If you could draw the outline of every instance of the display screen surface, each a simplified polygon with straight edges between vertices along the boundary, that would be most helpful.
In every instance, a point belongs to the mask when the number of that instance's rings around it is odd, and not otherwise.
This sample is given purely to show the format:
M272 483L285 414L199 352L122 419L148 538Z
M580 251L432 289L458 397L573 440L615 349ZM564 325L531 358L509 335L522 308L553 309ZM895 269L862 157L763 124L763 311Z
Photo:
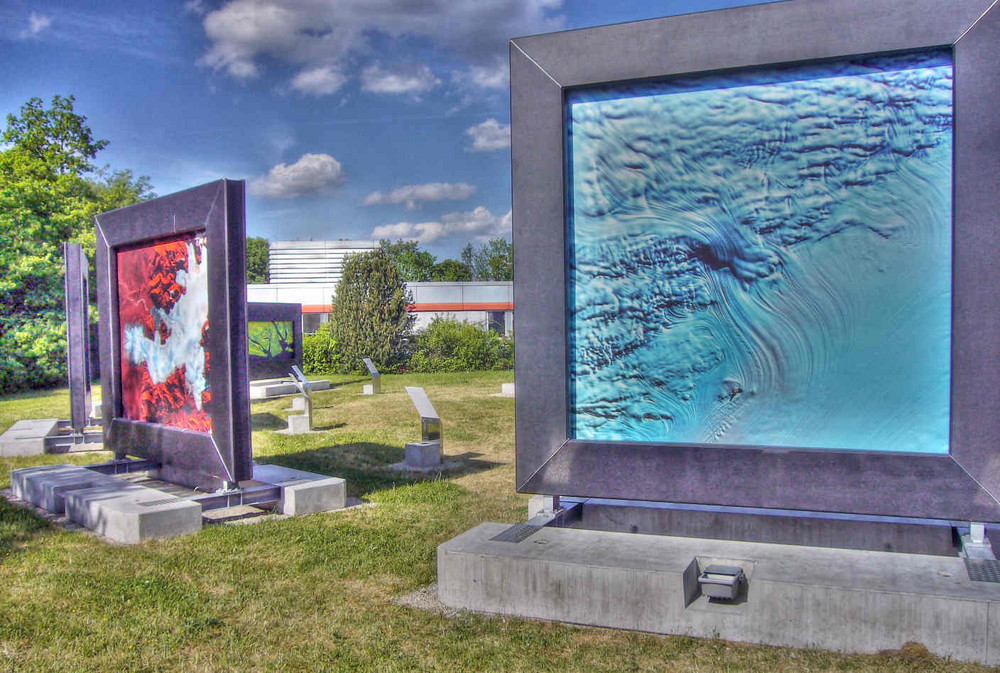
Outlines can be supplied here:
M293 360L295 355L294 344L293 323L289 321L248 321L248 351L251 362L255 359L270 360Z
M212 400L208 379L210 355L206 345L209 326L208 313L208 260L205 234L173 238L117 252L118 288L123 416L128 419L211 433L212 420L207 408Z
M953 71L950 51L909 53L575 89L566 93L570 432L577 439L943 453L949 450L951 315Z

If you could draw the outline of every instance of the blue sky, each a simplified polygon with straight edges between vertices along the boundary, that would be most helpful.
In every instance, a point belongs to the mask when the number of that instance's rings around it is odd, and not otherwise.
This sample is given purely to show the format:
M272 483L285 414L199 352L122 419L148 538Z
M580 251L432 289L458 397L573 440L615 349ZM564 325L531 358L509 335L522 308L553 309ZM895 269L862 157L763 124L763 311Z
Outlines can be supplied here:
M510 233L509 97L507 75L507 40L512 37L748 4L749 0L561 2L557 0L262 0L92 1L5 0L0 6L0 116L16 112L31 96L75 95L77 112L85 115L96 137L111 141L98 162L150 176L156 192L161 195L224 177L248 180L247 234L273 240L411 238L440 257L455 256L466 243Z

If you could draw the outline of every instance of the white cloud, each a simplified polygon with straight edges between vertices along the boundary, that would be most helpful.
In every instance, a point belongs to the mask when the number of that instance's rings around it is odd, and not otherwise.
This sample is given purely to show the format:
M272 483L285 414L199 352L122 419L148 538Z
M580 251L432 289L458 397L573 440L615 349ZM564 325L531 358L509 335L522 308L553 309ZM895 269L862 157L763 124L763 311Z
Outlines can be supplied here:
M23 39L36 36L51 25L52 21L50 17L32 12L31 12L28 19L28 28L22 31L19 36Z
M208 12L208 8L203 0L188 0L184 5L184 10L189 13L202 16Z
M373 93L392 94L401 94L406 93L416 95L429 91L441 83L427 65L422 64L410 66L401 66L394 70L382 69L378 62L365 68L361 73L362 90Z
M340 163L333 157L327 154L304 154L295 164L287 165L282 163L275 166L265 175L250 181L249 187L252 194L266 198L292 198L338 187L343 182L344 172Z
M425 222L413 224L408 222L402 222L374 227L372 234L373 240L382 238L415 240L421 243L430 243L452 235L463 235L479 241L510 234L511 226L511 211L501 216L495 216L482 205L471 211L445 214L436 222Z
M503 90L507 88L509 80L509 70L507 60L498 56L491 65L474 65L463 71L456 71L452 73L452 80L461 85L490 89Z
M510 125L501 124L495 119L490 118L479 124L469 128L465 132L473 141L470 151L476 152L481 151L491 151L504 149L511 146Z
M333 94L343 86L347 80L345 76L330 66L322 66L301 71L293 78L291 84L292 88L307 94L316 95L326 95Z
M442 183L438 182L415 185L409 185L397 188L389 192L373 192L367 195L363 202L365 206L396 204L405 203L407 208L411 210L419 208L421 202L435 202L447 200L461 200L469 198L476 192L476 187L465 183Z
M558 30L564 26L564 16L555 13L561 6L562 0L337 0L230 0L225 5L204 15L203 26L211 46L198 62L216 69L224 70L237 79L258 77L262 61L269 58L280 64L293 64L303 71L326 67L343 74L366 50L370 36L377 34L392 39L405 37L429 39L436 46L448 49L471 64L470 81L497 88L496 62L504 56L509 37Z

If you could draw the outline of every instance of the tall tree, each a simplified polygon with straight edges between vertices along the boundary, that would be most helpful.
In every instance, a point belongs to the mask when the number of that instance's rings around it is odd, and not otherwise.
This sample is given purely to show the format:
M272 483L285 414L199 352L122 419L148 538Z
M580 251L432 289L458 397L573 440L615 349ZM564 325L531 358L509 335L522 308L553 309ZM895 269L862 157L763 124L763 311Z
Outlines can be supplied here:
M246 271L248 283L269 283L269 243L266 238L258 237L250 237L246 239Z
M471 271L467 265L454 259L446 259L432 267L430 280L434 281L455 282L469 281L473 280Z
M412 318L406 309L411 300L397 266L385 249L379 248L370 252L352 255L346 259L333 301L332 324L332 336L340 355L340 368L346 372L361 370L363 358L370 357L379 370L392 370L403 360L404 347L412 326Z
M0 152L0 353L0 392L57 384L65 380L65 335L63 305L63 271L61 243L71 240L81 242L92 260L94 251L93 216L98 212L127 205L150 195L148 178L134 178L130 171L95 172L91 161L108 142L94 139L84 117L73 112L73 97L56 96L48 111L36 97L21 107L21 115L7 115L7 126L0 135L6 146Z
M426 281L430 280L436 260L435 256L428 252L419 249L419 244L415 241L405 241L401 239L393 243L387 239L383 239L378 242L381 249L385 251L396 265L404 281Z
M461 254L462 262L469 266L475 280L503 281L513 281L513 254L512 245L503 238L492 238L478 248L473 248L471 243L466 245Z

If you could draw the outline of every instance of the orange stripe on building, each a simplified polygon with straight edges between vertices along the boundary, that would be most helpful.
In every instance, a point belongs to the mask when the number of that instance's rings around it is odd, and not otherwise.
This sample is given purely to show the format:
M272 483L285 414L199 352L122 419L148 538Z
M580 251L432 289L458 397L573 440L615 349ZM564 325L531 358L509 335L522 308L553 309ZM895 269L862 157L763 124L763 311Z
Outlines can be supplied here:
M482 302L468 303L459 302L455 303L420 303L407 305L410 312L451 312L474 311L506 311L513 310L513 302ZM333 305L302 305L302 313L330 313Z

